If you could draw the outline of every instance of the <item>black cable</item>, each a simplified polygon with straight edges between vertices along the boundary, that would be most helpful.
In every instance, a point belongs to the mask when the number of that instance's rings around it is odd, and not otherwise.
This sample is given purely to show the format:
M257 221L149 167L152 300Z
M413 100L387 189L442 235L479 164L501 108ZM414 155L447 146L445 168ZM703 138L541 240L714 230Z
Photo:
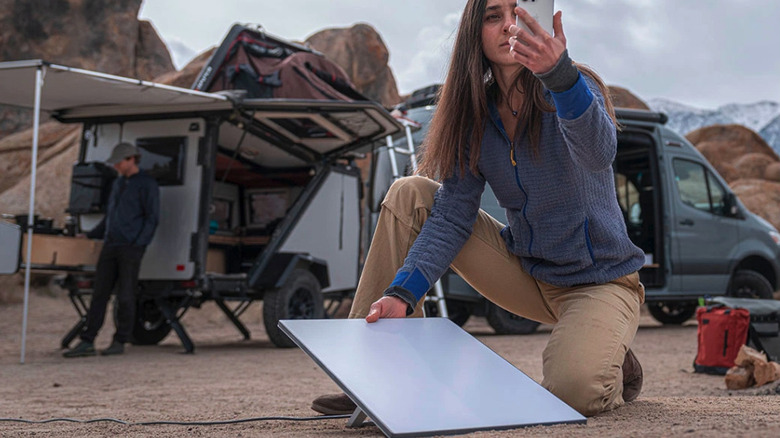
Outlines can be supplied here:
M112 418L101 418L85 420L66 418L54 418L43 420L32 420L9 418L0 418L0 422L17 422L29 424L42 424L56 422L68 422L86 424L100 422L112 422L130 426L172 425L193 426L201 426L222 425L261 421L311 421L350 418L350 415L322 415L324 416L306 417L293 417L281 416L259 417L232 420L184 422L170 421L129 422Z

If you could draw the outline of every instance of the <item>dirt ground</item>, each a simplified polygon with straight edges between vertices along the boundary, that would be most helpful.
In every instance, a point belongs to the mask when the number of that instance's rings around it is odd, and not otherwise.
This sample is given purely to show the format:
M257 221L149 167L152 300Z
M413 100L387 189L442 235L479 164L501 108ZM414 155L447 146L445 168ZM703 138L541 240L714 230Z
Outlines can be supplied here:
M77 319L65 293L37 293L31 294L26 347L26 364L20 364L23 303L0 304L0 417L39 420L61 417L81 419L114 418L133 423L153 421L213 421L272 416L308 417L316 414L308 408L314 396L339 391L335 383L300 349L275 349L263 332L261 305L250 307L242 317L252 334L252 340L245 341L212 302L189 312L183 320L196 345L195 355L182 354L182 347L173 332L159 346L129 346L124 356L66 359L61 356L60 339ZM645 315L633 347L645 370L645 387L638 400L620 409L589 419L586 425L567 425L471 434L476 437L541 436L563 437L644 436L705 436L709 438L740 436L780 436L778 384L740 391L726 390L723 377L695 374L691 365L696 348L696 322L674 327L663 327ZM262 421L217 426L127 425L104 422L85 424L64 423L28 424L0 421L0 436L28 437L37 436L97 437L118 435L133 437L160 436L180 437L215 436L245 437L284 436L324 436L343 437L383 436L374 425L356 429L347 428L345 419L300 422ZM541 378L541 354L551 329L543 325L537 334L526 336L495 336L482 318L472 318L464 328L538 382ZM111 330L105 327L96 343L102 349L110 342Z

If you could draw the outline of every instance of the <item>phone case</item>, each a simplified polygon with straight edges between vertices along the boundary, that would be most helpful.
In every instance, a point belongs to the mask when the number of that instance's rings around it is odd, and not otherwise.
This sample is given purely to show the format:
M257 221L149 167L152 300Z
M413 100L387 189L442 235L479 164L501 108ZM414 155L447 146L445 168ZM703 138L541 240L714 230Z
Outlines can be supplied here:
M554 0L517 0L517 6L526 10L530 15L534 17L539 24L552 36L553 30ZM533 33L518 17L517 24L520 27L533 34Z

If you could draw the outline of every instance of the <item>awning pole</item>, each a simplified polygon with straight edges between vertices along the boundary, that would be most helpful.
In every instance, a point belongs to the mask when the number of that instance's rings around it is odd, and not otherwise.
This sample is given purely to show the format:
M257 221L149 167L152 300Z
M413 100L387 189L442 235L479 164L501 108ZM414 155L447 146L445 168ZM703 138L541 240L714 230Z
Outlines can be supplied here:
M29 296L31 269L31 261L34 221L35 192L36 188L37 164L39 132L41 91L43 84L43 70L46 66L40 66L36 71L34 112L33 133L33 144L31 164L30 200L28 213L27 236L27 242L25 268L24 302L22 332L21 359L21 364L25 364L25 354L27 323L29 304Z

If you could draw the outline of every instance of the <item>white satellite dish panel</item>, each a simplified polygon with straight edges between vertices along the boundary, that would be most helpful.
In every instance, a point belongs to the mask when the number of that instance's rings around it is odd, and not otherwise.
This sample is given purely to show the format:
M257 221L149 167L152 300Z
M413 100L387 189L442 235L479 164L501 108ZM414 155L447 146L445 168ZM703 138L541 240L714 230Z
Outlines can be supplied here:
M282 320L279 327L320 366L359 407L351 421L368 416L388 437L404 437L467 433L482 430L510 429L527 426L587 422L584 417L490 349L446 318L423 318L419 319L384 319L370 325L361 319L309 320Z

